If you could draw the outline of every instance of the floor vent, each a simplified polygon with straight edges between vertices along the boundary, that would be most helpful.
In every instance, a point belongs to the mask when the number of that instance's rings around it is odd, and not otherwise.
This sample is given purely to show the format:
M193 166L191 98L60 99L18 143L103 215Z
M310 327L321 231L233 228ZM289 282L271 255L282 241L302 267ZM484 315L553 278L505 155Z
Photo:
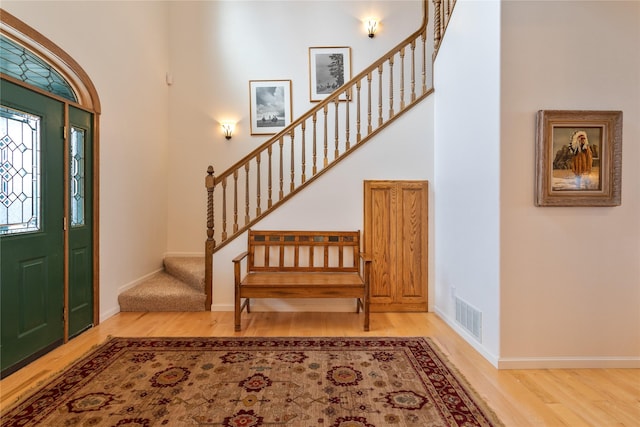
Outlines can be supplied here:
M482 313L478 310L456 296L455 301L456 302L455 311L456 321L480 342L482 342Z

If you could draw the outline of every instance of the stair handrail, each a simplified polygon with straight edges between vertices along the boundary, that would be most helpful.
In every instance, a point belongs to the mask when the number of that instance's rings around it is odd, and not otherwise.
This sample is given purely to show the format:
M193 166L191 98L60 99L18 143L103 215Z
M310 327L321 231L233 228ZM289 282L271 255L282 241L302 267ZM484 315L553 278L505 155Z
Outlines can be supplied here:
M310 118L313 114L318 112L344 94L347 89L351 88L370 73L375 70L403 47L406 47L409 42L416 39L416 37L426 32L428 21L428 0L424 0L423 4L424 14L422 23L419 29L392 48L379 59L369 66L331 94L307 111L281 131L270 138L234 164L221 174L215 176L214 186L220 184L223 178L228 177L235 171L239 169L246 163L248 159L254 158L259 153L265 151L267 147L272 145L282 137L288 134L295 128L304 121ZM444 0L433 0L437 1L441 2ZM424 91L426 90L423 85Z

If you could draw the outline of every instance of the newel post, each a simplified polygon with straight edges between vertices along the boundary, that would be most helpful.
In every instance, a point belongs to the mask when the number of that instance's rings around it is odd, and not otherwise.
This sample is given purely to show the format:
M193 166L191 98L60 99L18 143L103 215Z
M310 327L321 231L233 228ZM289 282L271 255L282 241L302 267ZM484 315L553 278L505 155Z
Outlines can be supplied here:
M205 178L205 186L207 190L207 238L205 244L205 291L206 295L205 310L211 310L212 302L213 270L213 254L216 243L214 237L214 213L213 196L215 179L213 166L209 166L207 170L207 175Z

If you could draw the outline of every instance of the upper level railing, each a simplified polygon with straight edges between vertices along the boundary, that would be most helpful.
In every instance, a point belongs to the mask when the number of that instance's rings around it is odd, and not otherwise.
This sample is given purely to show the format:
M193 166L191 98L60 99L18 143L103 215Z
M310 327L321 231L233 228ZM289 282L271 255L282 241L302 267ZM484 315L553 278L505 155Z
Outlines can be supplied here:
M456 0L433 0L434 6L434 50L433 59L435 59L448 24L456 2Z
M420 28L337 90L221 174L215 176L213 167L209 165L205 182L207 193L207 239L205 245L205 286L207 290L207 307L211 306L212 270L212 254L235 238L351 153L396 119L399 115L433 92L431 73L435 50L434 43L437 38L439 44L445 25L436 22L434 33L438 34L432 41L427 37L428 1L424 0L423 21ZM449 16L454 0L434 0L439 21ZM441 14L443 1L448 13Z

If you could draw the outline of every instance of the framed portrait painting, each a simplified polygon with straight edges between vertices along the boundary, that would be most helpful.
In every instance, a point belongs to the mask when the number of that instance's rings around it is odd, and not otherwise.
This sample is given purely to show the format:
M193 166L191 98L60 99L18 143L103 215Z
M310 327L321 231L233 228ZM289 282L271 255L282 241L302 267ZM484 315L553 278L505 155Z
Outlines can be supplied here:
M291 90L292 84L291 80L249 80L250 96L250 111L251 135L266 135L275 134L281 131L291 123L292 113L291 105L292 103Z
M309 47L309 54L310 92L310 101L321 101L340 87L346 82L351 79L351 51L350 47ZM347 100L346 94L340 94L340 100Z
M536 156L536 178L535 201L536 206L617 206L621 204L622 123L622 111L540 110L537 115Z

